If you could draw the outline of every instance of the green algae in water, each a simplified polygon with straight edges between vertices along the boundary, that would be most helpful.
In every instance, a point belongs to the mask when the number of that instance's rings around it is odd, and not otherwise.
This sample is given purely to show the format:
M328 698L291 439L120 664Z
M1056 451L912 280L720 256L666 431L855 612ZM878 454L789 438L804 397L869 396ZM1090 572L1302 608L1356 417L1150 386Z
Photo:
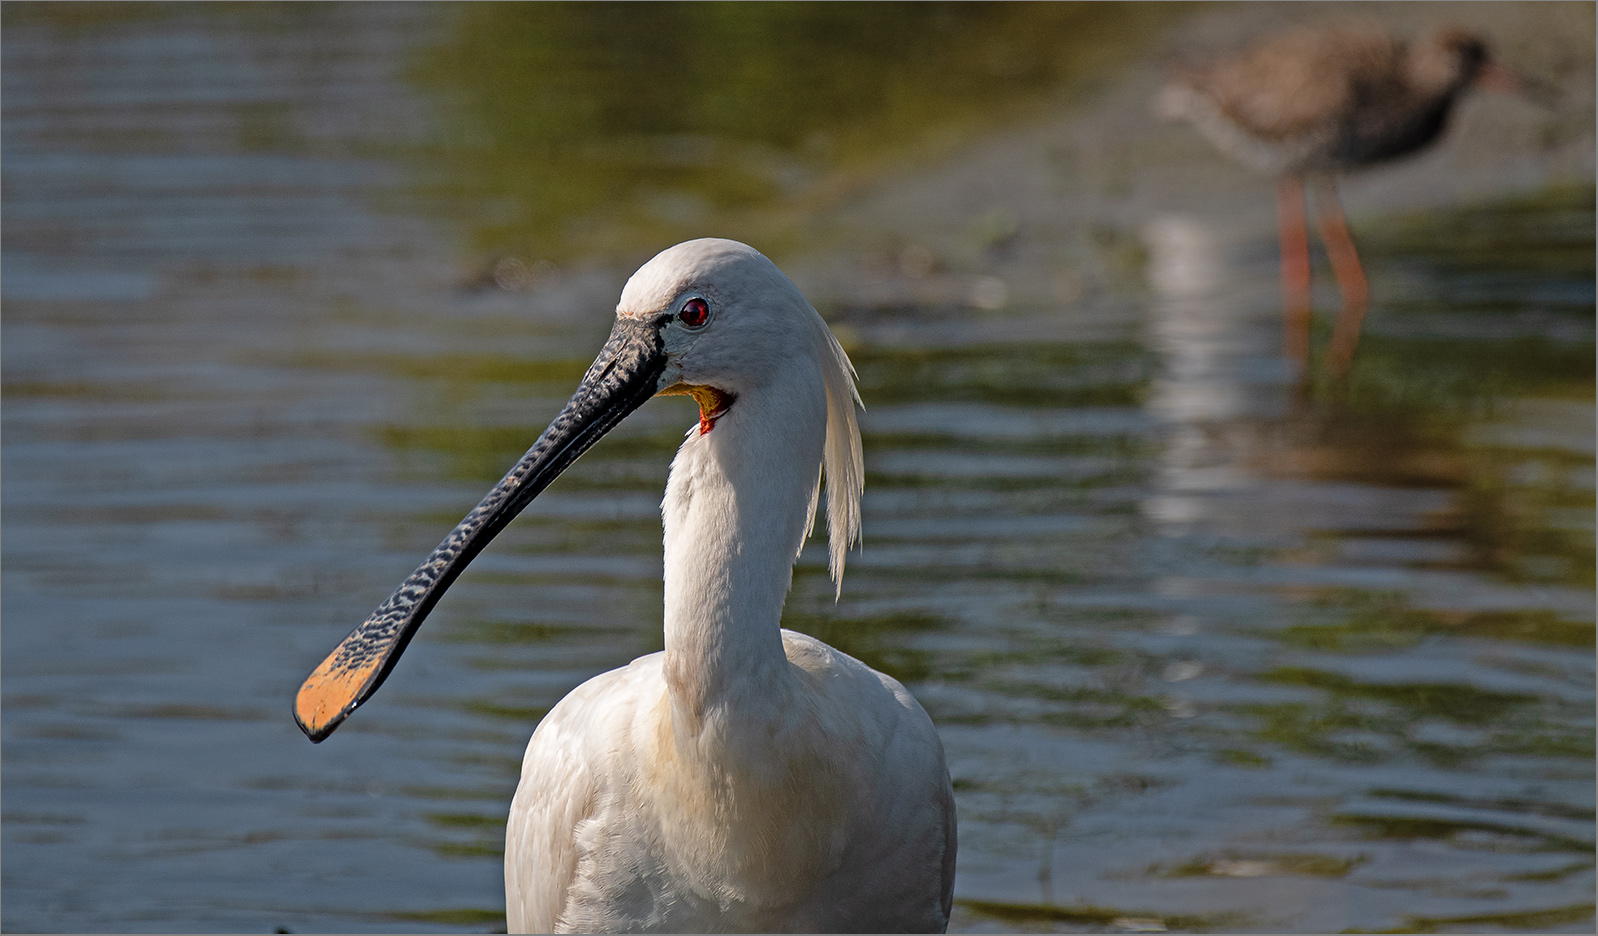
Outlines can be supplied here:
M1417 839L1444 840L1458 847L1500 851L1526 852L1551 851L1592 852L1593 841L1497 822L1458 820L1417 816L1352 813L1336 813L1329 818L1330 824L1355 829L1366 838L1410 840Z
M1428 683L1410 684L1360 682L1340 674L1299 667L1283 667L1260 674L1262 681L1327 690L1337 697L1366 699L1386 703L1418 716L1437 717L1470 724L1493 722L1514 708L1535 701L1537 697L1525 694L1496 692L1461 684Z
M498 925L503 927L506 915L504 909L458 908L445 908L428 911L391 912L384 915L392 920L435 924L441 926L466 927L480 927ZM487 932L503 932L503 929L496 930L491 929Z
M1200 856L1171 867L1156 865L1149 869L1150 874L1166 877L1200 877L1207 876L1230 877L1300 876L1337 878L1344 877L1354 869L1369 860L1368 855L1345 856L1299 853L1238 854L1227 853L1222 855Z
M1405 916L1405 925L1394 929L1377 931L1349 930L1344 932L1430 933L1455 931L1468 927L1490 927L1506 929L1535 931L1577 923L1592 919L1595 909L1594 903L1582 903L1554 908L1491 914L1479 914L1439 917Z
M1596 864L1591 860L1584 860L1541 871L1533 871L1510 874L1502 876L1501 880L1507 882L1555 882L1584 871L1592 870Z
M1592 588L1594 581L1592 454L1580 437L1589 432L1595 383L1593 348L1594 188L1579 184L1480 205L1434 210L1370 225L1361 234L1361 250L1379 280L1385 266L1422 285L1373 302L1354 368L1345 383L1322 381L1315 390L1315 407L1296 431L1337 456L1336 467L1319 480L1345 479L1396 486L1443 487L1457 492L1455 506L1428 534L1463 544L1469 556L1451 567L1485 571L1506 581ZM1592 632L1527 609L1514 621L1482 614L1455 631L1483 637L1591 645ZM1448 629L1407 614L1386 627L1367 618L1343 634L1299 630L1287 636L1344 650L1391 641L1395 647Z
M1591 621L1572 620L1555 612L1541 609L1471 612L1453 612L1412 607L1403 593L1338 590L1317 601L1305 616L1311 618L1342 616L1340 623L1305 623L1266 633L1285 644L1308 650L1350 653L1382 653L1414 647L1427 638L1440 635L1591 648L1595 643L1595 629Z
M503 828L505 819L501 816L485 816L474 814L446 813L431 813L426 816L427 821L435 825L448 828L486 829L496 831Z
M860 375L860 392L869 405L903 403L962 402L1045 409L1091 406L1141 406L1154 368L1154 358L1136 342L1103 342L1078 344L1046 344L882 349L866 347L850 353Z
M823 613L806 600L792 601L783 614L782 626L814 637L883 672L894 673L900 681L911 682L946 676L939 669L939 658L934 654L916 649L913 637L918 634L931 633L947 629L948 623L944 618L929 612L906 610L874 615L844 615L828 609L831 613Z
M1361 231L1360 251L1368 258L1381 261L1399 257L1425 257L1428 262L1457 273L1489 271L1533 272L1592 282L1595 274L1593 220L1596 189L1590 184L1558 184L1526 195L1384 219L1381 224Z
M1246 918L1240 914L1217 914L1208 916L1192 914L1163 915L1136 911L1126 911L1084 904L1063 906L1048 904L1011 903L994 901L956 899L956 906L975 915L1018 925L1040 926L1045 925L1107 926L1138 931L1170 930L1196 932L1227 929L1242 926Z
M1266 769L1272 766L1273 761L1269 756L1250 750L1239 748L1219 748L1212 756L1212 760L1218 764L1253 769Z

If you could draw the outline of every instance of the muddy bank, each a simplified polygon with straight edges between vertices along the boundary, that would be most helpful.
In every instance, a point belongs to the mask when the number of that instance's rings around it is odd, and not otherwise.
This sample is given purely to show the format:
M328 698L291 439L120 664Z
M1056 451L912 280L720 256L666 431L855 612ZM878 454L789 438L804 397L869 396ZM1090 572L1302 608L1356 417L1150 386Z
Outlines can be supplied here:
M1228 161L1186 126L1160 122L1148 106L1170 61L1224 52L1286 25L1353 19L1373 21L1411 35L1452 23L1480 31L1503 61L1557 88L1558 98L1546 105L1500 94L1478 93L1466 97L1441 141L1418 156L1351 175L1341 189L1357 235L1379 228L1383 218L1435 207L1485 202L1561 184L1590 184L1594 173L1594 6L1588 3L1374 4L1226 4L1209 6L1162 26L1158 39L1092 88L1062 88L1055 102L1038 105L1032 122L984 134L933 164L852 190L798 223L806 233L798 272L819 301L847 307L915 301L972 301L973 277L1001 277L1007 305L1073 307L1092 315L1090 296L1143 288L1145 229L1159 218L1179 216L1198 220L1230 249L1240 245L1256 254L1274 252L1272 181ZM914 282L945 272L960 282Z

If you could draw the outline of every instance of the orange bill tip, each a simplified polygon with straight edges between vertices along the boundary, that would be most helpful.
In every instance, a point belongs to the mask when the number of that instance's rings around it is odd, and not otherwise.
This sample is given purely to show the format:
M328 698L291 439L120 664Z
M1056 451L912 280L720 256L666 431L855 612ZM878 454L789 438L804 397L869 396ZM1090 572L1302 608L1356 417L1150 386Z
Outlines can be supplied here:
M370 658L362 665L351 667L341 643L303 683L296 698L294 715L300 727L313 742L319 742L327 737L357 705L362 691L379 669L380 659Z

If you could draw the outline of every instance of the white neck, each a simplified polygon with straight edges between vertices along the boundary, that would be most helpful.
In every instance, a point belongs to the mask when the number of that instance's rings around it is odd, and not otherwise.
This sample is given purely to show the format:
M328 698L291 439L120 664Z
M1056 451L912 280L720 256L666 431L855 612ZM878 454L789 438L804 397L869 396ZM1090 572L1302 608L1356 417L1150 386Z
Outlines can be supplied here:
M826 429L827 403L816 363L797 355L781 373L742 393L708 433L694 428L673 462L663 504L664 538L665 669L677 734L697 735L707 715L724 724L764 718L786 697L790 675L780 636L780 614L791 582L793 562L811 524L810 508L817 483Z

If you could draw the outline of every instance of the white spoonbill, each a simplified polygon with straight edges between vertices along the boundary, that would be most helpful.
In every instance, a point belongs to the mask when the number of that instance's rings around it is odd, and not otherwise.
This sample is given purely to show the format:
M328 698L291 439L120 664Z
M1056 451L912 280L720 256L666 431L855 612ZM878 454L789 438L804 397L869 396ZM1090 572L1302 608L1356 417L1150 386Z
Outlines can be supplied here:
M927 714L899 682L808 636L779 627L796 556L812 525L825 467L831 574L840 587L847 548L858 537L863 471L852 366L822 319L788 278L760 252L735 241L700 238L663 251L637 271L623 289L612 334L568 404L509 473L401 586L318 667L298 693L295 717L312 741L321 741L381 684L420 622L470 560L527 504L609 429L655 394L692 394L701 414L672 464L664 500L664 650L592 678L566 696L541 722L529 743L507 826L505 874L509 931L932 932L947 928L957 847L954 805L941 743Z

